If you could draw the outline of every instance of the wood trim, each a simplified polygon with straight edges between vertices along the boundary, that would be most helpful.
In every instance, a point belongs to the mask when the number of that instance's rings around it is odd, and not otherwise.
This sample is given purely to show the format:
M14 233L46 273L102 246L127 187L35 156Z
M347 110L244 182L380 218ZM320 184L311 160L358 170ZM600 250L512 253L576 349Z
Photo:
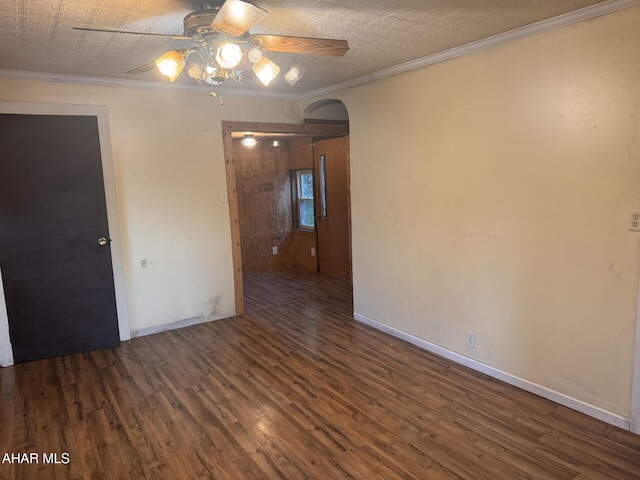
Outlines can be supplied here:
M233 145L232 134L233 128L223 122L223 141L227 187L227 194L229 209L230 226L232 245L232 255L235 301L235 315L242 315L244 311L243 274L242 267L241 236L239 222L239 213L235 166L233 162Z
M236 315L241 315L245 312L244 301L243 273L242 262L241 237L239 218L238 198L235 166L233 162L233 145L232 132L249 132L259 133L306 134L313 137L326 135L345 136L349 134L349 126L341 124L292 124L237 121L222 121L222 132L229 207L229 213L232 247L232 256Z
M348 127L350 121L346 120L333 120L313 119L305 118L303 122L307 125L323 124L326 125L343 125Z
M260 133L305 134L310 136L321 135L336 135L340 136L349 134L349 126L341 124L291 124L267 123L222 121L223 131L253 132Z

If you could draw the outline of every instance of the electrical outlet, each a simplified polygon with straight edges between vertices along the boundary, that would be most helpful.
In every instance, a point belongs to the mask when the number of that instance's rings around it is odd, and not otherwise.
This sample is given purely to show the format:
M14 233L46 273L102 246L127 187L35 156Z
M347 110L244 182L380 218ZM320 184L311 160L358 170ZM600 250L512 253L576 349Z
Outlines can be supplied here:
M468 347L475 348L475 332L471 331L467 331L466 334L466 344Z
M630 211L629 224L629 231L640 231L640 211L632 211L631 213Z
M148 268L148 261L147 259L143 259L142 261L141 259L141 268L145 269Z
M273 255L277 255L278 253L278 248L277 246L273 246L272 249L272 253Z

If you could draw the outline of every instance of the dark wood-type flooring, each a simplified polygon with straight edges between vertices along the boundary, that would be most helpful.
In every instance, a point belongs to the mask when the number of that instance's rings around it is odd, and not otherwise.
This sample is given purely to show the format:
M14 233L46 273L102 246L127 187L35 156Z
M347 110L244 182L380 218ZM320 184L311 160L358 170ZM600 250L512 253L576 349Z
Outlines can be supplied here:
M63 465L7 463L0 464L0 478L173 479L413 479L640 479L640 437L454 364L352 320L350 285L324 277L283 272L250 276L246 281L247 315L134 339L119 348L29 363L0 370L0 453L69 453L70 463Z

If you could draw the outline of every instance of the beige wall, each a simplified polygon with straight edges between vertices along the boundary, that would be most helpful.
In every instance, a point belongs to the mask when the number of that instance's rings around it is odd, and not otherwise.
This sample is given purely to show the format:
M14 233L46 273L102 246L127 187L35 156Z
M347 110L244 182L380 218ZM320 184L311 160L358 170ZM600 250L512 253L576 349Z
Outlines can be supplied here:
M640 256L640 234L627 231L629 210L640 210L640 49L638 45L639 7L333 94L345 102L351 122L351 154L355 313L552 390L629 419ZM476 348L465 346L466 330L476 331Z
M206 89L201 92L189 92L166 89L153 90L0 79L0 101L104 105L108 107L119 214L123 245L125 274L130 326L133 332L201 316L208 320L234 315L233 278L228 203L221 203L221 194L227 190L221 129L221 120L244 120L293 123L300 122L299 102L225 95L223 106L209 96ZM142 259L148 260L148 269L141 269Z

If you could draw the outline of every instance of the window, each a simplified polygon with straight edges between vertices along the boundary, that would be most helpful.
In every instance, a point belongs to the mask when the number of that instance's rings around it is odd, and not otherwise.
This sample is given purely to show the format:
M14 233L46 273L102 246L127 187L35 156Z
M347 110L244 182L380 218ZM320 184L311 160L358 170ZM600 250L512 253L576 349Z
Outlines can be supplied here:
M296 170L292 171L292 180L295 185L293 189L294 211L294 227L299 229L310 230L314 230L314 206L313 183L313 173L311 169L306 170Z

